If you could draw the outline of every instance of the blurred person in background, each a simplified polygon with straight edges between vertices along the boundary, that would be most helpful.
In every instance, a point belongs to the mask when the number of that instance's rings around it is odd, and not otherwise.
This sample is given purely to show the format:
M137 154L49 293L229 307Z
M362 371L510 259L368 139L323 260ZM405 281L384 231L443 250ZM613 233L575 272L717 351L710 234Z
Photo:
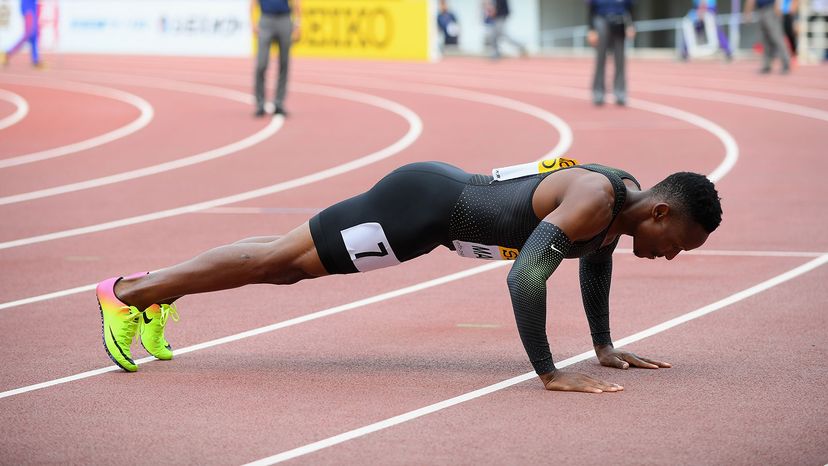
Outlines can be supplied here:
M587 0L589 31L587 37L588 43L596 48L596 63L592 89L592 98L595 105L600 106L604 104L605 88L605 68L607 51L611 46L614 55L615 75L613 89L617 105L622 106L626 105L627 95L625 68L625 42L626 38L634 39L635 31L632 20L633 0Z
M274 100L274 114L287 116L284 105L286 94L290 49L293 40L298 40L300 32L300 19L301 15L300 0L251 0L251 13L258 7L262 13L258 23L253 25L253 31L257 38L257 57L255 71L255 116L260 117L265 116L265 78L270 56L270 48L272 43L278 43L279 59L278 75Z
M796 60L798 41L798 25L796 24L798 14L799 0L781 0L781 11L783 15L783 32L787 38L792 56L792 60Z
M771 70L771 66L774 55L778 54L782 63L781 73L786 74L790 72L790 55L784 41L781 15L780 0L746 0L744 11L744 15L749 15L755 10L755 16L759 23L760 34L763 46L763 54L762 65L759 71L762 74L768 74Z
M447 0L440 0L439 5L439 12L437 16L437 21L438 29L442 37L441 46L441 51L444 52L449 49L456 49L458 45L459 41L460 26L457 18L454 12L449 9Z
M500 47L501 40L505 40L518 49L521 56L527 56L528 52L527 47L522 43L516 40L505 31L506 20L510 14L510 10L508 0L495 0L487 7L490 8L487 18L491 18L491 30L492 32L491 39L493 50L492 59L499 59L502 55Z
M34 67L39 68L43 67L40 59L38 47L39 27L39 9L38 0L20 0L20 7L24 22L24 33L20 40L8 50L3 52L0 56L0 62L4 66L8 65L10 58L21 49L24 43L28 42L30 46L31 62Z
M693 7L688 14L688 18L694 22L694 28L697 33L701 31L705 30L704 22L707 15L711 16L714 22L716 21L716 0L694 0ZM717 24L716 28L718 41L720 49L724 52L727 62L732 61L732 51L727 36L721 26ZM683 60L687 60L689 57L687 42L690 38L684 37L685 41L682 47L681 55Z

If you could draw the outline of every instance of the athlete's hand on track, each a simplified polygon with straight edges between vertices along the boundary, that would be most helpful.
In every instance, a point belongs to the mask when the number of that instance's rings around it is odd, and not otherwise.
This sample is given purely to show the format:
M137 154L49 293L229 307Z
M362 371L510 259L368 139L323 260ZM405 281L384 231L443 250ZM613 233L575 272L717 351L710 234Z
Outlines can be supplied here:
M601 365L611 367L622 369L628 369L630 366L650 369L667 368L673 367L669 363L641 357L631 352L616 349L609 345L595 347L596 354Z
M567 372L559 370L547 374L543 374L539 376L547 390L556 391L574 391L591 393L614 392L623 390L622 386L612 383L605 382L577 372Z

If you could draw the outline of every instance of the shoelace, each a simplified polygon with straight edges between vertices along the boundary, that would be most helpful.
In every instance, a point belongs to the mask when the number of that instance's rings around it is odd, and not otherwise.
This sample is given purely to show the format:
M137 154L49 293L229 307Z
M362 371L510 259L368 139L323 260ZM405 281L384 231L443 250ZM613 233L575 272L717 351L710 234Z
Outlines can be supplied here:
M130 344L135 341L135 337L139 332L135 329L143 324L141 317L141 313L136 307L132 306L124 306L120 309L126 309L130 311L129 315L128 315L126 320L124 329L127 334L131 334L130 340Z
M172 317L174 322L178 322L180 318L175 305L173 304L161 304L161 322L162 326L165 325L168 317Z
M160 316L155 318L160 320L159 321L161 328L165 326L168 318L171 316L174 322L178 322L180 318L175 305L173 304L160 304ZM139 333L142 334L147 326L143 318L140 321ZM159 332L154 336L156 340L160 340L164 337L162 332Z

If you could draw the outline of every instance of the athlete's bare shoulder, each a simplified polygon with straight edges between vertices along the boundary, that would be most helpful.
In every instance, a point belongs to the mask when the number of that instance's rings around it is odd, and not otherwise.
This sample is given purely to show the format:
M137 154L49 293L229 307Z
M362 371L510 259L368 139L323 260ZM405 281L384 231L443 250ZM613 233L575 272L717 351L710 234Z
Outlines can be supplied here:
M612 219L612 210L614 203L614 192L611 182L602 174L586 170L574 168L549 175L540 183L533 198L533 206L537 215L562 228L573 241L586 240L599 233L608 226Z

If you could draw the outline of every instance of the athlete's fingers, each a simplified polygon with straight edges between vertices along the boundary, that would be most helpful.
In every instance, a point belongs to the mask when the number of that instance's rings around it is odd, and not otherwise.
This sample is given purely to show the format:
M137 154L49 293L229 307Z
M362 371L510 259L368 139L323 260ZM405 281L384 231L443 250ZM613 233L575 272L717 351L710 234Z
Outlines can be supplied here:
M598 387L602 389L601 390L609 392L613 392L620 391L624 389L623 386L613 383L602 382L602 384Z
M662 368L669 368L673 366L670 363L659 361L648 358L638 357L642 360L655 365Z
M623 360L618 355L614 355L610 357L600 361L601 364L608 367L612 367L620 369L628 369L629 365L630 364Z
M548 390L567 391L574 391L592 393L613 392L623 390L622 386L613 383L609 383L596 379L584 374L579 373L558 371L555 374L554 378L544 383Z
M658 369L659 367L658 365L645 361L641 359L636 355L632 353L626 353L624 356L625 360L636 367L654 369Z
M589 383L593 384L593 386L603 391L607 391L612 392L623 390L623 387L617 384L603 381L603 380L593 378L589 376L585 376L585 377Z

